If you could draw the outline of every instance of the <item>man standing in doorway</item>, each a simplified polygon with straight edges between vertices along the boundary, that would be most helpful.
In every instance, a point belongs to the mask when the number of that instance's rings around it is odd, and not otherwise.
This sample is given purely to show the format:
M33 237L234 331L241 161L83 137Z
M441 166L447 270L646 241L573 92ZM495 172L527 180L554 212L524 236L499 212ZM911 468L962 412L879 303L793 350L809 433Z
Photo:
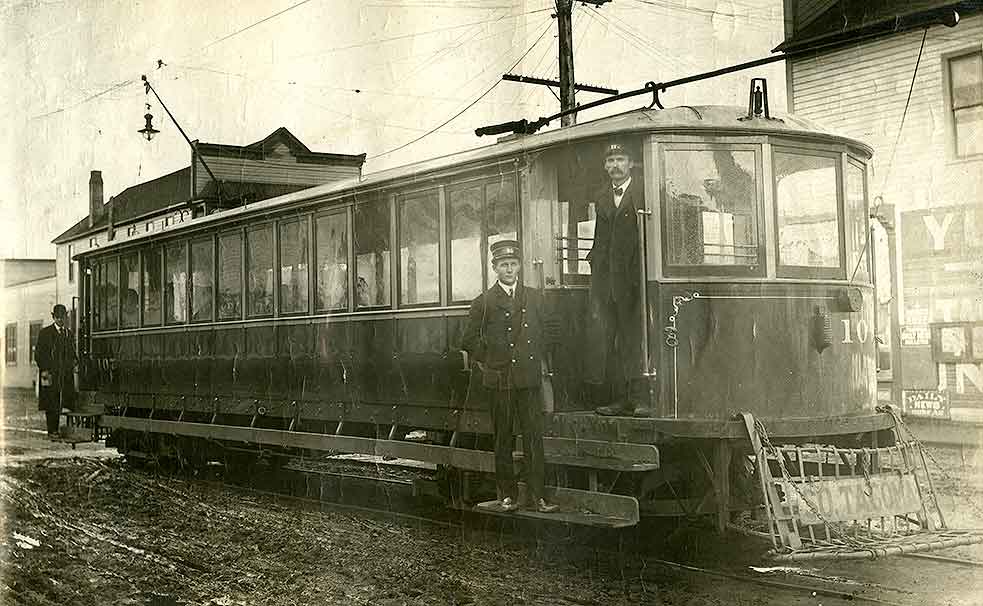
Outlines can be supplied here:
M598 356L589 370L588 382L594 402L606 404L596 407L596 413L605 415L651 417L652 412L648 405L647 383L642 377L641 354L640 265L637 211L645 209L643 184L632 178L633 158L627 147L620 142L611 142L604 147L604 168L611 182L596 197L596 220L593 246L587 257L591 267L591 314L597 336L593 349Z
M497 282L472 302L467 326L462 341L462 347L474 362L484 387L488 389L494 430L496 479L500 509L510 512L518 508L518 490L512 455L514 441L513 422L517 420L522 435L530 503L534 510L543 513L552 513L558 508L546 501L543 443L543 413L541 360L547 333L547 320L541 291L523 285L519 279L521 252L519 242L512 240L501 240L491 245L492 266L498 278Z
M66 326L67 310L63 304L56 304L52 310L53 324L42 328L38 336L35 353L35 360L40 372L39 395L39 410L45 411L47 430L49 439L57 439L59 430L59 420L62 408L74 409L76 397L74 379L74 371L77 361L73 336Z

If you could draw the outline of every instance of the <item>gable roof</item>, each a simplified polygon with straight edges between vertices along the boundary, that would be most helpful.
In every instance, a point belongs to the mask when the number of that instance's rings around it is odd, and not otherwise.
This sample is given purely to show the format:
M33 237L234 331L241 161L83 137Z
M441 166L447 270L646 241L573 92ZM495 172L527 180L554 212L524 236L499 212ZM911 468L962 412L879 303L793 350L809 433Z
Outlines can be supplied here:
M164 176L129 187L110 199L113 206L113 222L118 225L147 214L189 201L191 197L191 171L189 166ZM109 208L107 203L97 221L89 228L88 215L53 240L57 245L106 228L109 221Z
M983 0L903 0L838 0L802 29L797 30L773 51L782 52L802 51L817 46L827 48L849 43L859 39L891 34L927 25L940 24L950 16L953 9L961 15L967 15L983 10Z

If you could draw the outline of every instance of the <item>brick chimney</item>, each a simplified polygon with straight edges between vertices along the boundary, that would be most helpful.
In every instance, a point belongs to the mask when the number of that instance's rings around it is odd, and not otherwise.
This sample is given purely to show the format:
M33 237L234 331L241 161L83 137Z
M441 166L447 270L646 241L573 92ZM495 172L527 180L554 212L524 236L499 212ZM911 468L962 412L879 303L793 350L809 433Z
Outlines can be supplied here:
M102 216L104 211L103 198L103 183L100 170L92 170L90 174L89 187L89 196L90 200L88 222L90 228L94 226Z

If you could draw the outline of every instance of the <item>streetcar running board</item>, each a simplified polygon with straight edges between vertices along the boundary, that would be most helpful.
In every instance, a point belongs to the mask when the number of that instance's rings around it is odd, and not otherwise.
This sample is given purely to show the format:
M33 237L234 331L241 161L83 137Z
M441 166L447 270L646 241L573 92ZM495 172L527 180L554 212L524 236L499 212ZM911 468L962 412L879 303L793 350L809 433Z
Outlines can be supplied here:
M490 501L479 503L474 507L474 511L481 513L505 516L513 516L532 519L606 528L622 528L636 525L640 519L638 502L635 497L567 488L547 486L546 491L546 499L552 504L558 506L558 511L551 513L542 513L533 510L521 509L505 512L501 507L500 501ZM520 481L518 503L526 503L528 492L526 485Z

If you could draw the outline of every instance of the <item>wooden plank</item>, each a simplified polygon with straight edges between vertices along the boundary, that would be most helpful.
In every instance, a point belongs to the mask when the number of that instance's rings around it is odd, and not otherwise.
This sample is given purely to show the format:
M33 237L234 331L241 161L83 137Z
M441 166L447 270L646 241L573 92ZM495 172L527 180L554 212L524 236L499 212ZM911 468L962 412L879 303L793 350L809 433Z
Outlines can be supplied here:
M638 500L630 496L593 492L567 488L546 486L546 499L559 507L559 512L544 514L535 511L521 510L510 512L502 512L497 501L484 502L476 506L475 510L484 513L496 513L507 515L601 527L618 528L636 525L640 518ZM520 481L518 503L525 503L527 496L527 486Z

